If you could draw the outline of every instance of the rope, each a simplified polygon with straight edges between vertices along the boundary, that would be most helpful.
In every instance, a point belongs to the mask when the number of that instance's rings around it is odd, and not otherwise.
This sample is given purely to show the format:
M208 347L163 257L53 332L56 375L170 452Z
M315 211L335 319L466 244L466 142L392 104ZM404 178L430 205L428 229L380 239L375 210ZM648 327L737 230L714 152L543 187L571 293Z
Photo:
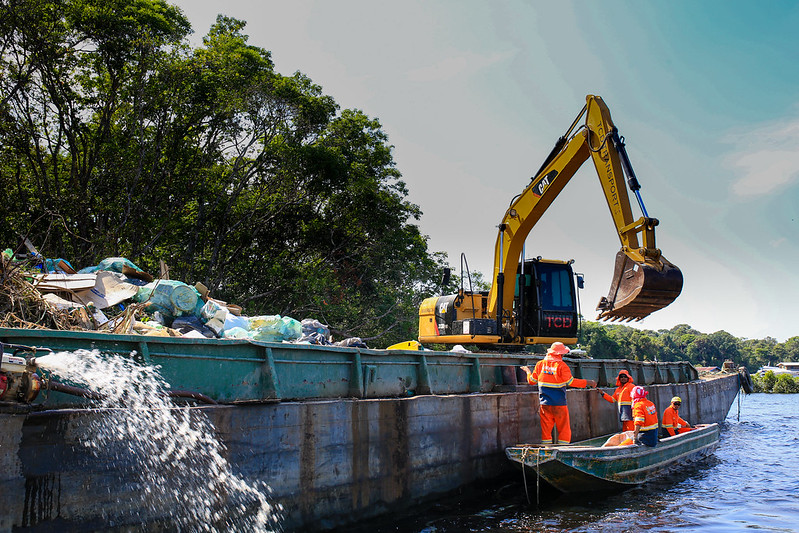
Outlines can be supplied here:
M737 396L738 401L737 402L738 404L737 421L740 422L741 401L741 396L740 391Z
M524 486L525 490L526 498L528 505L531 503L530 501L526 479L526 463L525 459L529 448L525 447L523 450L521 459L522 463L522 469Z
M539 449L536 458L536 503L538 507L540 503L540 459L541 455Z

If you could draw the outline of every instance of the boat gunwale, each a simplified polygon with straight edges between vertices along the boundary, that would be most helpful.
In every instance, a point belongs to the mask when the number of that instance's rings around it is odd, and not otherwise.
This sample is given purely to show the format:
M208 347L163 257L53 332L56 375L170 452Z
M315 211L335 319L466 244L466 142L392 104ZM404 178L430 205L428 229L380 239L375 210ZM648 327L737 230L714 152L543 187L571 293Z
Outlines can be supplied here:
M666 449L670 448L687 441L694 440L706 434L714 431L714 426L718 429L718 423L712 423L697 426L695 431L687 432L665 438L658 441L658 446L653 447L643 446L580 446L579 443L555 445L535 444L525 444L508 447L507 450L513 450L517 449L557 451L559 454L574 455L578 452L593 451L601 451L605 453L616 452L647 452L643 454L648 454L654 451ZM618 433L614 433L588 440L606 439ZM667 446L661 446L661 443L667 443ZM632 453L622 455L636 455Z

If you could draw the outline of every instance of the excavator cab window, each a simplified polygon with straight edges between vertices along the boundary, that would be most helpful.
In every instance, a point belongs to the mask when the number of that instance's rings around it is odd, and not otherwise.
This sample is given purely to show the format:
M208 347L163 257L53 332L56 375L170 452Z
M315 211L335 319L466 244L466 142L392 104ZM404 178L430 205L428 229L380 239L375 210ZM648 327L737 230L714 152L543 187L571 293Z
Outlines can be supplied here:
M522 268L524 282L521 291L517 280L516 288L515 309L520 335L527 337L575 337L577 330L576 296L573 271L569 263L527 260Z
M539 264L538 269L537 267L540 292L540 304L542 309L557 311L570 311L574 309L573 296L573 292L570 269L556 268L551 268L556 265ZM557 267L562 267L562 265L557 265Z

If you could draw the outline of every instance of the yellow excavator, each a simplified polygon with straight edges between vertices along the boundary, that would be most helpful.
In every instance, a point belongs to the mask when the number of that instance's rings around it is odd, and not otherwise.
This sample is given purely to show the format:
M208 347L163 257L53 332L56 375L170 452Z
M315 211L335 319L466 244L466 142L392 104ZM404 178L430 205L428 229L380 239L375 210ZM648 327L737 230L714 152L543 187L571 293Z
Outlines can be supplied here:
M585 106L564 135L560 137L539 170L524 190L513 199L500 224L495 246L493 276L490 291L463 290L463 281L457 294L427 298L422 302L419 312L419 343L491 345L496 348L509 348L560 341L570 345L577 342L578 320L577 298L571 261L520 259L528 234L584 162L591 156L621 243L621 250L616 254L615 269L608 296L601 299L597 307L600 320L639 320L673 302L682 291L683 279L680 269L665 258L655 244L655 228L659 222L648 215L640 194L640 186L628 158L624 142L613 123L607 106L599 96L587 95ZM624 185L625 174L627 184L636 197L643 216L634 220L627 190ZM582 278L578 276L578 286L582 286Z

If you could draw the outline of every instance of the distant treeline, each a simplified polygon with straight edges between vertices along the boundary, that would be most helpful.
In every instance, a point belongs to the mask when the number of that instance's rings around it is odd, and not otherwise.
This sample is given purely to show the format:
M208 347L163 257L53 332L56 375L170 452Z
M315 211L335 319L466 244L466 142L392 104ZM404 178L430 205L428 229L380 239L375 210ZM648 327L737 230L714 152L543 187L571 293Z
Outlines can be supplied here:
M708 334L702 333L684 324L678 325L668 330L641 330L622 325L583 321L579 341L582 347L594 358L628 358L638 360L648 360L673 361L686 360L697 366L721 366L725 360L732 360L736 366L746 366L750 373L754 373L762 366L775 364L781 361L799 361L799 337L792 337L782 344L770 336L763 339L748 339L738 338L723 330Z

